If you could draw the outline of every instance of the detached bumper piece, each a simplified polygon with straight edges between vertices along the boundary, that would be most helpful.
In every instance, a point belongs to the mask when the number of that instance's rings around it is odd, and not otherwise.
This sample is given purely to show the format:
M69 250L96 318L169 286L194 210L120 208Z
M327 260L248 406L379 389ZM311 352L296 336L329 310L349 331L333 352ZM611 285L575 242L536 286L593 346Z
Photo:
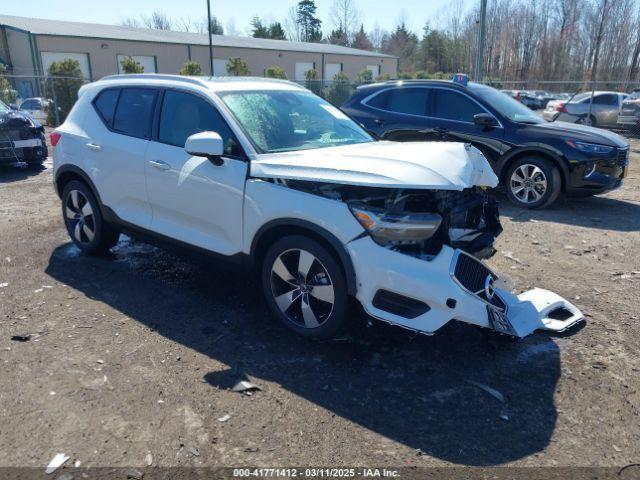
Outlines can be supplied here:
M481 300L486 304L487 314L490 327L500 333L521 337L527 336L537 330L544 330L558 332L564 331L584 320L584 316L577 307L558 295L547 290L536 288L524 292L517 296L496 286L499 279L497 275L491 271L481 262L473 257L462 252L458 251L452 263L452 275L454 279L461 287Z

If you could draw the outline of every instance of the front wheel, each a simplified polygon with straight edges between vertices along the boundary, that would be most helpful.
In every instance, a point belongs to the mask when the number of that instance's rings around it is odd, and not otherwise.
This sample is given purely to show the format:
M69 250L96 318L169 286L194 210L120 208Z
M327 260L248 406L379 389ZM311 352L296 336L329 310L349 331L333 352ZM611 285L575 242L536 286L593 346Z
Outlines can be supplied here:
M545 158L532 156L519 159L510 166L506 175L506 191L511 202L518 206L529 209L545 207L550 205L558 198L561 188L561 175L558 167Z
M332 337L344 324L348 302L346 283L342 270L333 256L322 244L310 238L296 235L282 238L271 246L264 257L261 270L261 283L267 304L274 316L289 329L303 336L321 338Z

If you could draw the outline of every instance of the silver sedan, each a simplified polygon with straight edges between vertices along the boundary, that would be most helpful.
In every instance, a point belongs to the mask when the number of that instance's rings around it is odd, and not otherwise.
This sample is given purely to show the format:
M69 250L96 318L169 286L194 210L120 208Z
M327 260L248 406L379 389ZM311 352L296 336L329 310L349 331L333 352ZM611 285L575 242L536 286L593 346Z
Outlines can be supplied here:
M615 127L622 103L627 96L627 94L609 91L595 91L592 103L590 110L591 96L591 92L586 92L575 95L569 102L557 101L550 101L542 114L543 118L549 121L563 121L601 127Z

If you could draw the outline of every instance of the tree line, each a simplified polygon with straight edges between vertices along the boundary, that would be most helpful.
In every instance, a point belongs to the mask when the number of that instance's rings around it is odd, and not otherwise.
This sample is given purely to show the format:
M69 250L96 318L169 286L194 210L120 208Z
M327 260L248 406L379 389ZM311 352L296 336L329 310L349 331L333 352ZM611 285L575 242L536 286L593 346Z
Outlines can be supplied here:
M581 82L591 80L635 83L640 80L640 0L489 0L488 4L482 77L517 82L533 80ZM250 34L254 37L296 41L329 43L390 54L399 57L399 77L445 77L454 72L473 73L477 49L479 0L454 0L442 13L426 20L421 32L413 32L401 18L394 29L387 31L378 27L365 30L357 0L333 0L328 26L324 25L317 13L316 0L301 0L292 5L284 21L267 22L257 16L252 17ZM206 32L206 20L197 22L186 19L173 20L158 11L150 16L123 20L124 25L176 30ZM214 33L224 34L224 28L214 15L212 23Z

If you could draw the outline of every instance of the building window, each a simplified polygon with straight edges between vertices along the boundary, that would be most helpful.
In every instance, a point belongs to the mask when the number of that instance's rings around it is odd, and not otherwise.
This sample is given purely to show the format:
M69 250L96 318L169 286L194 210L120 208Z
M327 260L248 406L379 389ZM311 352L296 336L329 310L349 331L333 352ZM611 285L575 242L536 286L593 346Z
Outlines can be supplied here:
M42 65L44 70L44 75L48 74L48 70L52 63L63 61L69 59L78 61L83 77L89 79L91 78L91 73L89 61L89 55L86 53L58 52L46 52L41 52Z
M299 81L303 81L307 78L305 77L307 71L315 69L315 63L311 62L299 62L295 64L295 73L294 80Z
M374 80L375 79L380 76L380 65L367 65L365 70L369 70L372 74Z
M324 79L325 81L329 81L333 80L334 76L337 74L342 72L343 68L342 64L340 63L326 63L325 66Z
M129 55L123 54L117 54L118 71L120 74L124 73L122 70L122 62L125 58L130 57L140 64L144 69L144 73L156 73L156 56Z

